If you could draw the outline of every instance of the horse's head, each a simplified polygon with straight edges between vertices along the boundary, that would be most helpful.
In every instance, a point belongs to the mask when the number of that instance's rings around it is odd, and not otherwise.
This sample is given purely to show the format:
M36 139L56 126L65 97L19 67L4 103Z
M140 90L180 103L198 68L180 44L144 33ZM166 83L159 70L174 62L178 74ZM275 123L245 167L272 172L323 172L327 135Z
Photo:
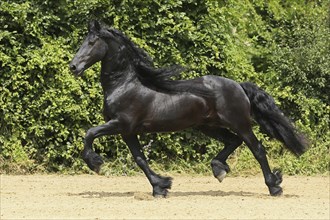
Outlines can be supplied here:
M110 48L106 41L106 37L103 36L103 32L105 32L98 21L93 21L89 23L88 30L88 34L85 39L80 48L73 59L70 64L70 70L76 75L81 75L84 71L97 62L102 60L105 56Z

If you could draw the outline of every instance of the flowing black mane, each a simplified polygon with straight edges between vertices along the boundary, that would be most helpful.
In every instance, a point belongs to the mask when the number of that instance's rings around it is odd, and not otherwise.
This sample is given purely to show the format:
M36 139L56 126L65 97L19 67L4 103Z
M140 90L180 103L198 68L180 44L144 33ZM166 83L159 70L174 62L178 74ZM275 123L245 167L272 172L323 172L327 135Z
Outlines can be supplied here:
M171 78L176 77L185 69L179 65L174 65L165 67L156 68L152 59L146 51L139 47L135 44L125 35L120 31L113 28L109 28L103 27L100 33L102 37L111 37L108 35L111 35L121 42L124 49L121 50L122 53L125 53L121 58L132 63L134 67L135 72L138 78L142 83L144 85L154 90L167 93L178 93L187 92L195 94L201 96L213 96L210 92L204 88L196 87L191 87L189 83L185 80L175 80Z

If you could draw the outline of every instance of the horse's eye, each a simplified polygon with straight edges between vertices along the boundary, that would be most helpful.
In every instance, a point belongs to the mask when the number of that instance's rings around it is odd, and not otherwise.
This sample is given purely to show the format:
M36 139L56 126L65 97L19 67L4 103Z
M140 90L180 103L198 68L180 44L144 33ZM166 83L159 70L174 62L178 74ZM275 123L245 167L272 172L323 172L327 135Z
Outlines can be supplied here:
M92 46L93 45L94 45L98 38L95 36L90 36L88 39L88 44Z
M93 40L89 40L88 43L90 45L94 45L96 41L96 39L91 39Z

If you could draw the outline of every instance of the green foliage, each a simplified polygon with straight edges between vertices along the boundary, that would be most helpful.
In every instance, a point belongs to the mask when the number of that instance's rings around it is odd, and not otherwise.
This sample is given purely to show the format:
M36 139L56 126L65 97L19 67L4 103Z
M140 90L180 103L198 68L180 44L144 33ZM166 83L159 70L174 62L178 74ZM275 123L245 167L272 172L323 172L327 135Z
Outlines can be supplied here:
M329 102L330 54L329 3L325 1L302 1L258 0L252 1L172 0L168 1L158 0L118 0L114 1L102 0L53 1L49 0L0 1L0 168L1 172L34 172L38 171L89 172L80 157L85 131L90 127L101 124L103 120L101 113L103 96L99 83L99 66L95 65L81 78L74 78L69 71L68 64L86 33L87 22L91 19L98 19L122 31L151 55L158 66L180 64L190 69L180 77L189 78L209 74L223 76L239 81L251 81L261 86L273 96L278 104L284 111L309 138L312 148L298 160L282 149L278 142L270 140L256 129L257 134L267 148L269 160L272 166L279 166L288 174L311 174L328 172L330 139L329 122L330 109ZM164 164L157 169L175 170L181 172L209 172L209 161L222 149L222 144L206 137L192 130L182 132L165 134L148 134L140 137L145 153L152 164L157 168L158 164ZM105 174L122 173L130 174L138 170L128 150L118 136L97 139L93 147L109 160L104 170ZM247 148L240 148L228 159L234 174L260 172L259 166Z

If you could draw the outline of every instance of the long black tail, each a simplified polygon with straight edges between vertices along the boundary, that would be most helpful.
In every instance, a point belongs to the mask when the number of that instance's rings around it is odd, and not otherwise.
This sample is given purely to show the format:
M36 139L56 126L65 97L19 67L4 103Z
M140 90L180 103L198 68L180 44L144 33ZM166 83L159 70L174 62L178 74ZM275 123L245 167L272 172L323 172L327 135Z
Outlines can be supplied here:
M254 84L249 82L245 82L240 84L244 90L249 99L251 104L251 108L253 116L260 126L262 132L268 135L272 138L275 138L280 141L293 153L298 156L302 155L308 148L308 142L303 135L299 133L290 121L282 112L276 105L274 100L271 96Z

